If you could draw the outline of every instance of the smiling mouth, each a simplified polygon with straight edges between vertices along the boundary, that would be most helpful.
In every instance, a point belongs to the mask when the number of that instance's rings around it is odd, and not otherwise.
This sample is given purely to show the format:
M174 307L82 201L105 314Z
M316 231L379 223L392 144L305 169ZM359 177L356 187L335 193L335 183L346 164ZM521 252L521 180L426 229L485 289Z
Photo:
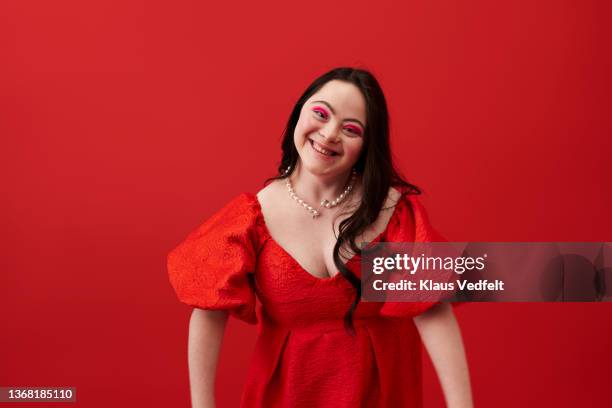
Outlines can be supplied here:
M335 152L324 148L315 142L311 139L309 139L309 141L314 150L318 152L327 156L336 156L339 154Z

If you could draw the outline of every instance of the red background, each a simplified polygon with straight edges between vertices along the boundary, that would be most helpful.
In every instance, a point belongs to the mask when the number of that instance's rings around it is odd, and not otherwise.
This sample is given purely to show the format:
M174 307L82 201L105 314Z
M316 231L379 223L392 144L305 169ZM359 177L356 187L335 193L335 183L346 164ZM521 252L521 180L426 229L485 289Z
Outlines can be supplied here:
M58 1L4 0L0 8L0 91L2 262L0 293L0 386L77 386L77 406L187 406L189 398L186 347L189 308L177 302L166 276L165 254L214 211L242 191L256 192L278 163L280 136L296 98L316 76L337 65L358 65L371 70L382 83L391 111L393 145L399 165L410 180L425 189L424 201L434 225L452 241L611 241L610 102L610 6L605 1L423 2L279 2L209 3L201 1ZM469 304L457 310L467 349L476 405L482 407L548 406L552 407L594 406L609 403L612 318L609 304ZM254 340L256 328L231 320L223 347L218 378L219 407L237 406ZM442 406L441 390L427 359L424 383L427 408Z

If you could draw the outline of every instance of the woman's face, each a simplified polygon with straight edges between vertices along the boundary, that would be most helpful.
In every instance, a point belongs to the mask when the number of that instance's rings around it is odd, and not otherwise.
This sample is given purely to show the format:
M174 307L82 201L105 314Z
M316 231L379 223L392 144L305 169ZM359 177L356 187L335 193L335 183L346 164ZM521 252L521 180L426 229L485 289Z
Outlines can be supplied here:
M333 80L328 82L309 98L303 106L294 133L294 142L304 169L314 174L324 176L343 175L352 168L358 159L363 145L366 122L366 104L364 96L356 86L348 82L337 80Z

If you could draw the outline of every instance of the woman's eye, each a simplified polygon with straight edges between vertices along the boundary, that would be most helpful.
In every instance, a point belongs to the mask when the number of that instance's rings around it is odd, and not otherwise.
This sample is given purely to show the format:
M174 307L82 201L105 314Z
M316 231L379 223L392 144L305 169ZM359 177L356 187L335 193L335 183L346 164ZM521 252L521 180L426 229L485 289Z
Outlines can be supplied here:
M324 111L318 109L314 109L313 112L316 113L314 114L320 118L325 119L328 117Z
M344 128L350 133L354 135L359 136L361 135L361 132L359 130L352 127L346 127L348 128Z

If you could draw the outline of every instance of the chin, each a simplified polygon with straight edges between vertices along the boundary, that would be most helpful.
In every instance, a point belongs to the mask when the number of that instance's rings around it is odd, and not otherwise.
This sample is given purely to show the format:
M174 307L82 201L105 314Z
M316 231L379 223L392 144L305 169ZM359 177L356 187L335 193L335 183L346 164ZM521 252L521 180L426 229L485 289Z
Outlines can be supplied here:
M339 175L350 171L351 167L344 168L344 166L341 167L336 164L331 166L318 163L314 163L310 161L305 161L301 159L303 169L314 175L319 176L329 176L334 174Z
M312 162L301 159L303 169L313 174L318 175L325 175L330 173L331 168L329 167L324 166L318 163L312 163Z

